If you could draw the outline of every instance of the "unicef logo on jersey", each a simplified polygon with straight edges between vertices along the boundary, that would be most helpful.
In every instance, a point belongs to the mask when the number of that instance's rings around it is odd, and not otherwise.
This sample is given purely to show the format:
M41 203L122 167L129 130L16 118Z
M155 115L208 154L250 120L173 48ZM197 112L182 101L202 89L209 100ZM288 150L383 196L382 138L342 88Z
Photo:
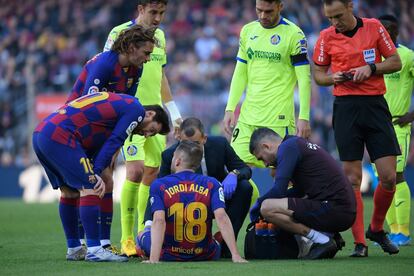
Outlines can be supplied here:
M276 45L280 43L281 39L279 35L276 34L271 37L270 42L272 45Z

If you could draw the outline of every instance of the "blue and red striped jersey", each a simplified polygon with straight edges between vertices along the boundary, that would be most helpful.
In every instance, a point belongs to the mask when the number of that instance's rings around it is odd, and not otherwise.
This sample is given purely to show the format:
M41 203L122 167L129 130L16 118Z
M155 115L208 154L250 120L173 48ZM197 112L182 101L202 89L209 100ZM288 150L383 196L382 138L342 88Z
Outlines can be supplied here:
M123 144L125 140L145 117L145 110L136 98L128 95L103 92L99 92L92 94L83 96L63 106L43 120L36 128L34 132L39 132L55 141L59 143L73 148L82 147L89 158L93 160L94 172L99 174L110 164L112 157Z
M220 183L214 178L195 173L191 171L183 171L155 180L152 184L150 190L150 195L151 211L164 210L166 215L166 229L162 253L163 258L181 260L189 260L210 259L207 254L211 254L211 243L213 243L212 232L212 220L214 216L214 211L219 208L225 208L224 195L223 190Z
M99 91L103 91L126 94L133 96L135 96L139 80L142 74L142 67L138 68L134 66L122 67L119 61L119 54L113 51L106 51L108 52L103 52L96 55L86 63L82 71L78 77L67 100L69 102L84 95L94 93Z

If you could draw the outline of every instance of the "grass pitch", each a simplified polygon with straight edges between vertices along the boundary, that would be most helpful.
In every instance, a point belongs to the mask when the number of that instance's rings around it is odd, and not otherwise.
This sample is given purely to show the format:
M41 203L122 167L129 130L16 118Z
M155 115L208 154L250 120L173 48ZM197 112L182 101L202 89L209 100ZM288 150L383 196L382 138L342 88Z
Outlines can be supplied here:
M347 243L345 248L332 260L308 261L295 260L251 261L247 264L232 264L230 260L223 260L214 262L184 263L164 263L156 265L141 264L139 260L135 258L126 263L103 263L69 262L65 260L66 247L62 228L60 224L57 204L26 204L17 200L0 200L0 275L143 275L251 275L375 275L413 275L414 253L414 246L400 247L400 254L390 256L382 252L380 248L369 242L369 257L360 259L348 258L353 249L352 236L350 231L344 232L343 236ZM112 229L112 236L114 243L119 245L120 232L119 213L119 208L115 208L114 222ZM365 198L365 220L367 226L372 212L372 202L371 198ZM243 253L244 230L239 234L239 250ZM411 230L414 226L412 214L411 219Z

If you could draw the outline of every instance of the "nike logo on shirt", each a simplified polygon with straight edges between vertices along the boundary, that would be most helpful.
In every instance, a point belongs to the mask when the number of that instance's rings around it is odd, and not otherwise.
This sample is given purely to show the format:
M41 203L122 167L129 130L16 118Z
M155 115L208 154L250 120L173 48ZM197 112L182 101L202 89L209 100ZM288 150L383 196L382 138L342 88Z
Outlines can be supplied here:
M252 40L254 40L259 37L256 35L249 38Z
M395 207L398 207L406 201L401 201L397 203L396 202Z

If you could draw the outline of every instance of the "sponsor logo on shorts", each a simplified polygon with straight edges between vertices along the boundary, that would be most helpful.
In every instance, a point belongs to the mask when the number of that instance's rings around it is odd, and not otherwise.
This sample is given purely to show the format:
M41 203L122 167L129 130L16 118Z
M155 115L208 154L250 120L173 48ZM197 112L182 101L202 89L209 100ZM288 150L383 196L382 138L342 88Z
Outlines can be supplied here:
M131 146L128 146L127 151L128 155L133 156L135 156L137 153L137 147L133 145L129 145Z

